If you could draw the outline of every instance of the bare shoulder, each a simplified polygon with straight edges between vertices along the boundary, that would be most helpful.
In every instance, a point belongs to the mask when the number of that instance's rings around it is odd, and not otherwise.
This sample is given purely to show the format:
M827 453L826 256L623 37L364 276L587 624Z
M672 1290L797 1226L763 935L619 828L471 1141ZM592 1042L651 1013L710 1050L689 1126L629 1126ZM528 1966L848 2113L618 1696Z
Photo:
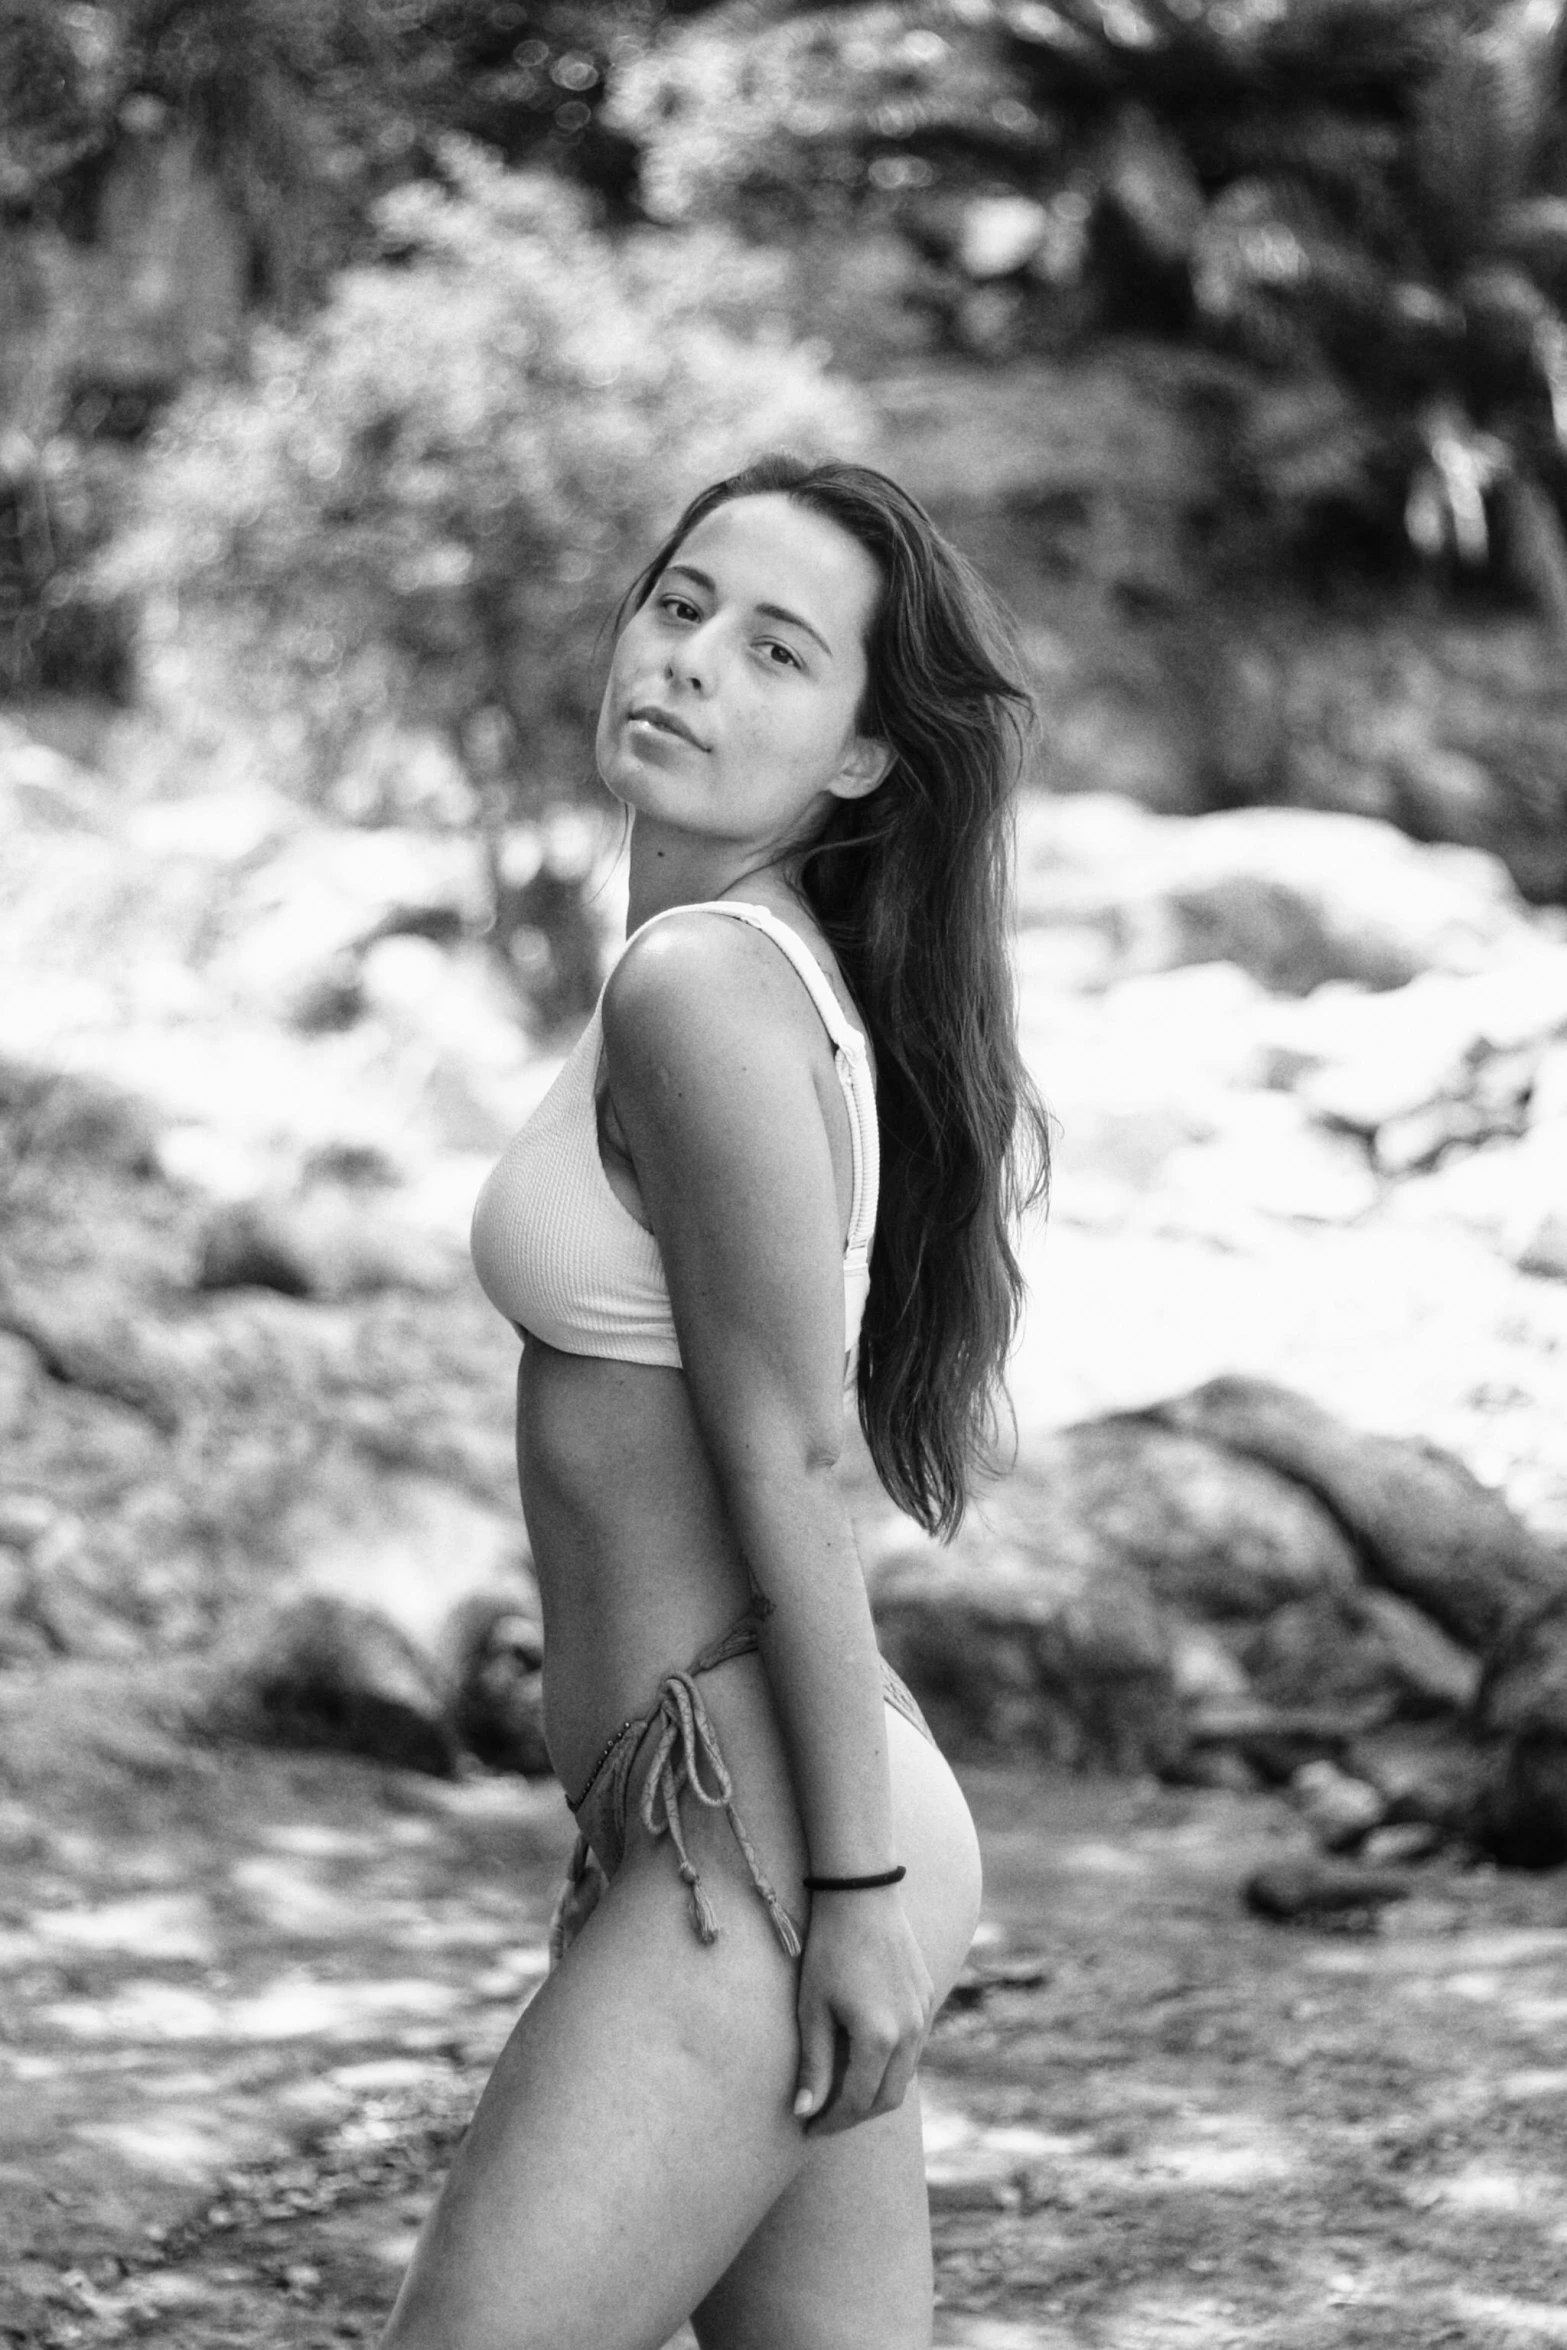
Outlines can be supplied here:
M776 944L749 924L692 910L653 923L631 939L605 990L602 1018L606 1048L617 1075L651 1063L704 1063L732 1071L759 1044L771 1057L794 1043L808 1062L822 1032L808 995Z

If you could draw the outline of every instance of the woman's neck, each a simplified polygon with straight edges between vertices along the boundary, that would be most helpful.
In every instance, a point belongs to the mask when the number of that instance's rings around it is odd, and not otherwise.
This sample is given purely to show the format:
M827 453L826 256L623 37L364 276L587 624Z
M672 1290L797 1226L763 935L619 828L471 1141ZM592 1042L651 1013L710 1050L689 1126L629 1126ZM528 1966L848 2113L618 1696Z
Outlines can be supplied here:
M798 905L788 879L784 857L761 847L748 849L737 843L708 841L652 826L639 816L634 821L629 854L628 937L652 917L678 906L702 903L736 893L781 910Z

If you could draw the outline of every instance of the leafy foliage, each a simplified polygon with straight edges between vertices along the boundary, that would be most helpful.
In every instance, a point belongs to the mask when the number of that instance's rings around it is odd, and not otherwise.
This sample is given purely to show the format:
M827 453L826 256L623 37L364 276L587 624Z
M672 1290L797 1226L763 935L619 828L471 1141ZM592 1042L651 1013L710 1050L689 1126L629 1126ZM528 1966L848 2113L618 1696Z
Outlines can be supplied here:
M483 137L506 161L547 165L592 186L609 209L624 211L636 160L627 140L601 126L601 103L611 65L647 37L664 12L658 0L7 0L0 7L0 298L8 328L0 359L0 695L56 689L121 694L130 676L126 617L81 592L85 565L115 526L135 445L186 377L234 340L236 295L271 317L302 319L345 263L375 250L374 203L393 186L440 175L439 142L452 131ZM177 215L186 173L200 180L209 216L198 235L198 256L239 279L213 315L211 286L176 247L181 227L146 191L158 174ZM96 298L107 271L111 299Z
M1238 489L1289 515L1349 502L1430 555L1508 560L1567 636L1567 110L1563 110L1564 0L882 0L852 8L728 7L703 18L629 62L612 93L614 119L645 148L648 200L669 220L730 212L755 229L818 220L895 223L927 262L926 299L944 309L950 338L998 358L1111 330L1163 333L1205 345L1257 369L1259 429L1237 433ZM1292 378L1292 428L1279 435L1277 388Z
M126 109L154 105L197 134L251 239L259 294L289 310L319 294L331 272L360 249L373 201L395 183L432 172L439 141L453 132L481 138L506 161L558 168L623 201L635 172L633 150L598 120L610 70L650 39L665 13L664 0L155 0L9 0L0 18L0 201L14 217L61 220L73 234L90 236L99 179L125 128Z
M206 641L208 689L262 707L284 700L302 715L318 775L335 775L357 734L390 718L442 729L474 772L529 808L570 795L584 769L602 619L665 521L688 491L766 445L843 449L858 437L857 410L768 314L774 269L714 230L608 238L592 229L585 201L556 180L505 171L474 148L449 148L450 192L427 185L400 190L382 206L383 265L349 270L302 332L263 331L246 382L194 386L171 414L148 458L137 521L104 570L110 586L139 596L179 595L185 643Z

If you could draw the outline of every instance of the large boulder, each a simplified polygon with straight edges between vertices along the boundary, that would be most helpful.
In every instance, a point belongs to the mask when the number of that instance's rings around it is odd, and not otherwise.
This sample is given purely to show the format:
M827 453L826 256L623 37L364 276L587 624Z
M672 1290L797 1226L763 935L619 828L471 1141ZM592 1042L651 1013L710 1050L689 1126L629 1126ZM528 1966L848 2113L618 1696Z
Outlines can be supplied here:
M208 1728L259 1742L347 1751L441 1776L452 1776L458 1767L459 1745L450 1717L449 1694L428 1660L381 1613L318 1593L295 1596L236 1628L214 1664L205 1716Z
M1366 1579L1409 1601L1466 1649L1486 1651L1516 1616L1567 1588L1567 1564L1519 1519L1498 1492L1481 1484L1459 1460L1435 1445L1356 1430L1308 1398L1269 1381L1227 1376L1148 1410L1149 1419L1267 1465L1315 1496L1352 1540Z
M345 1451L327 1458L277 1530L277 1548L288 1564L285 1588L373 1609L388 1619L443 1674L451 1675L462 1636L463 1608L476 1601L493 1599L537 1622L539 1605L519 1516L431 1475Z
M538 1773L549 1769L542 1715L540 1608L515 1520L437 1479L349 1459L297 1503L278 1531L279 1548L292 1565L276 1592L237 1624L214 1662L207 1717L219 1731L276 1742L343 1748L414 1768L449 1774L465 1750L492 1767Z
M1172 1770L1185 1756L1192 1720L1212 1705L1228 1710L1250 1690L1236 1653L1241 1634L1289 1602L1354 1590L1355 1554L1330 1515L1284 1476L1208 1443L1130 1415L1081 1424L1031 1447L1018 1471L986 1498L977 1522L946 1550L868 1511L860 1526L875 1614L885 1650L915 1689L941 1734L961 1749L1028 1749L1077 1767Z
M1480 1676L1479 1660L1447 1637L1417 1609L1387 1593L1357 1587L1352 1593L1326 1592L1284 1604L1231 1640L1256 1696L1284 1711L1317 1707L1335 1709L1366 1722L1440 1717L1456 1723L1471 1702Z
M83 1160L133 1179L147 1178L157 1170L158 1121L148 1104L130 1090L105 1079L20 1058L0 1057L0 1131L8 1151L36 1165Z
M872 1605L882 1649L917 1695L942 1743L958 1753L1030 1752L1073 1767L1133 1771L1163 1769L1180 1757L1186 1742L1171 1630L1146 1584L1134 1571L1109 1572L1089 1554L1059 1555L1046 1565L992 1541L969 1539L947 1549L915 1539L877 1560L871 1578Z
M1028 802L1020 821L1019 908L1021 922L1073 926L1097 933L1105 949L1102 975L1213 961L1234 962L1278 994L1303 997L1330 980L1374 990L1399 988L1426 971L1472 973L1532 942L1538 932L1500 862L1476 850L1414 843L1389 824L1372 818L1298 808L1242 808L1188 819L1158 816L1103 795Z
M417 1769L451 1773L466 1752L497 1770L550 1771L543 1727L543 1644L538 1597L515 1518L435 1478L345 1457L296 1502L276 1536L289 1570L275 1592L236 1625L214 1663L208 1719L224 1732L297 1746L338 1746Z
M1481 1843L1503 1863L1529 1868L1553 1868L1567 1862L1567 1592L1566 1588L1508 1626L1489 1655L1475 1707L1474 1725L1485 1759L1485 1777L1476 1812L1475 1829Z
M1285 1604L1324 1594L1349 1595L1359 1582L1354 1548L1329 1510L1285 1473L1179 1428L1134 1413L1079 1424L1029 1448L996 1507L1012 1539L1042 1564L1064 1549L1115 1569L1131 1569L1143 1576L1160 1604L1200 1620L1223 1624L1256 1622Z
M1083 1423L1030 1446L1015 1473L986 1497L978 1521L945 1551L861 1506L860 1533L881 1640L943 1733L963 1748L1029 1748L1074 1765L1190 1773L1194 1755L1225 1747L1275 1778L1386 1723L1462 1720L1480 1678L1477 1651L1514 1612L1567 1579L1550 1552L1448 1454L1358 1432L1284 1389L1235 1378L1146 1410Z

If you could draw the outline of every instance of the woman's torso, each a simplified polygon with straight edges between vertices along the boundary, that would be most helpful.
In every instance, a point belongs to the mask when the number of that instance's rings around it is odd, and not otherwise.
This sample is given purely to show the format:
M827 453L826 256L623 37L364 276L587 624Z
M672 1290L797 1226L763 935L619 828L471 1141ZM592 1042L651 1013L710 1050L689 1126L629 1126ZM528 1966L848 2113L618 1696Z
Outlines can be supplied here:
M744 1610L750 1581L693 1412L684 1375L678 1368L572 1351L525 1332L517 1399L517 1456L523 1503L544 1615L546 1732L556 1772L570 1791L582 1784L610 1731L644 1708L661 1675L687 1660ZM842 1238L848 1240L856 1188L853 1122L828 1035L802 987L798 1045L809 1066L832 1157ZM633 1167L600 1078L596 1137L603 1174L621 1207L646 1226ZM817 960L830 968L826 948L813 937ZM834 977L837 1002L848 1013L846 993ZM800 937L804 922L792 912L789 925Z

